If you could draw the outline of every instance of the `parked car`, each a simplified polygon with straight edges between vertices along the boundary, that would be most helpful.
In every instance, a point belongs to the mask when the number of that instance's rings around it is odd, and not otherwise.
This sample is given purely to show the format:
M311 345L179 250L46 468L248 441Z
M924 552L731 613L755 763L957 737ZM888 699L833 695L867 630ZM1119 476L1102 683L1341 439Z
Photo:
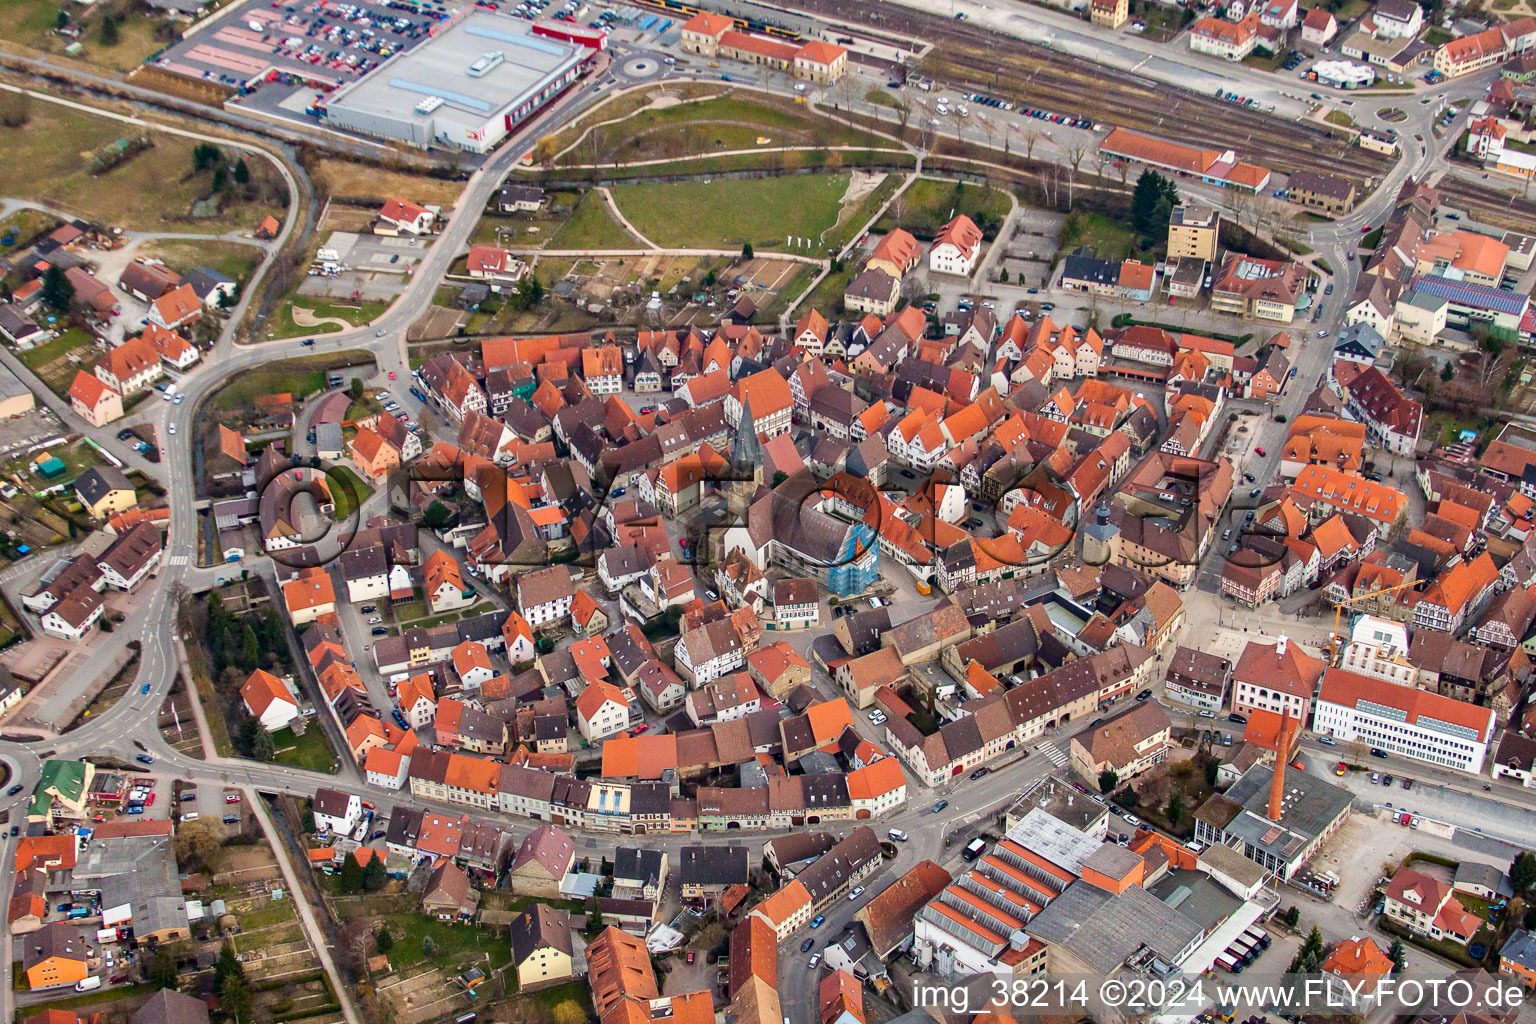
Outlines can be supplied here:
M948 803L947 799L941 799L932 805L932 813L938 813L948 807Z
M810 923L811 929L818 929L825 921L825 915L817 914Z
M815 938L807 938L802 943L799 950L804 953L810 951L814 946L815 942Z
M148 765L153 764L154 760L153 755L145 754L136 755L135 760L143 764Z

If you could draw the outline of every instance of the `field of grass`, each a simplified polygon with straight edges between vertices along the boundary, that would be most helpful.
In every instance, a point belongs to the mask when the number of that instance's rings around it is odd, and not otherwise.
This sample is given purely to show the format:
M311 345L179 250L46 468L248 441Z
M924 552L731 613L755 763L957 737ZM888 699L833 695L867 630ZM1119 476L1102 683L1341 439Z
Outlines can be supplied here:
M640 247L640 243L632 237L615 221L602 198L595 190L583 196L570 217L551 237L549 247L555 249L632 249Z
M482 964L487 971L503 967L511 961L511 950L507 942L480 928L455 926L416 913L388 914L382 919L396 938L390 956L392 965L399 971L430 959L423 949L423 940L430 937L437 948L430 958L445 963L472 962Z
M820 237L837 223L841 200L850 178L845 174L750 179L728 179L658 184L620 185L611 189L618 206L641 233L663 247L739 248L746 241L758 249L784 249L786 235L809 237L818 251Z
M329 477L341 476L351 484L351 491L333 479L329 481L336 506L336 519L343 523L352 515L353 511L368 499L373 492L373 488L364 481L348 466L334 466L327 472Z
M308 310L318 317L327 318L333 317L342 319L355 326L364 326L382 314L388 306L382 302L364 302L360 305L342 304L297 295L289 303L281 304L267 326L275 337L292 337L302 335L316 335L334 332L343 329L333 324L321 324L306 327L300 326L293 320L291 310L294 305Z
M656 110L644 110L623 121L598 128L557 161L562 165L608 164L675 158L727 150L750 149L760 145L825 147L834 145L883 146L890 142L862 129L840 125L786 99L728 95Z
M1329 123L1339 126L1347 128L1353 127L1354 123L1353 119L1348 113L1338 110L1334 110L1325 116L1325 120Z
M326 374L332 368L359 366L366 371L360 374L350 369L336 369L346 377L372 375L372 355L359 349L339 353L285 360L262 365L239 375L217 393L213 401L215 409L228 412L251 409L255 397L277 393L308 394L324 387Z
M247 281L262 255L260 248L235 242L217 241L200 241L169 239L144 243L133 252L136 256L158 259L182 273L196 267L208 267L242 284Z
M804 304L801 311L813 308L829 318L841 313L843 309L842 300L843 292L858 270L855 266L847 265L841 273L830 273L820 282ZM797 295L799 289L789 289ZM804 288L804 283L800 283L800 288Z
M557 152L576 140L588 126L624 118L649 105L654 99L663 96L679 99L686 99L723 94L729 91L728 87L702 83L678 82L663 84L652 90L636 90L614 97L586 113L554 136L548 136L553 152Z
M274 758L275 763L291 765L329 774L333 771L333 766L336 756L318 722L312 720L303 736L297 738L288 727L272 734L274 746L278 752Z
M1091 247L1101 259L1124 259L1132 255L1136 247L1136 237L1134 231L1126 224L1103 214L1081 211L1070 213L1064 224L1059 246L1061 252L1068 253L1081 246Z
M212 171L192 175L193 140L152 131L153 146L100 175L89 173L91 154L101 147L144 130L139 127L34 100L28 122L19 128L0 127L0 177L7 195L31 199L93 221L135 230L221 233L232 229L251 228L272 210L266 204L231 201L217 217L190 219L191 203L209 194ZM274 173L264 160L247 160L253 177ZM58 145L59 139L69 139L69 145Z
M958 186L953 182L921 177L912 185L876 226L876 230L884 232L902 226L920 239L931 239L943 225L955 216L963 213L971 217L986 232L989 224L996 226L1007 215L1009 204L1007 195L1000 190L973 185Z
M319 160L318 168L311 172L311 177L324 183L331 195L352 200L375 200L381 205L390 198L401 198L424 205L452 206L463 190L464 182L447 180L401 171L395 171L334 158Z
M33 210L19 210L0 222L0 255L25 244L44 230L49 230L58 223L56 219L42 212ZM7 245L2 240L7 237L11 237L11 244Z
M62 5L54 0L6 0L4 17L0 19L0 39L34 50L61 55L72 40L53 31L57 25L57 14L61 6L67 6L72 17L72 24L83 31L80 40L85 49L80 61L112 71L127 71L137 66L165 44L154 38L160 21L134 8L118 5L122 13L117 28L117 42L111 46L103 45L100 26L106 11L98 13L76 5Z
M17 355L23 363L56 393L65 394L74 379L77 370L90 371L101 355L86 332L77 328L64 330L57 338ZM73 352L81 357L78 365L69 361L66 357Z

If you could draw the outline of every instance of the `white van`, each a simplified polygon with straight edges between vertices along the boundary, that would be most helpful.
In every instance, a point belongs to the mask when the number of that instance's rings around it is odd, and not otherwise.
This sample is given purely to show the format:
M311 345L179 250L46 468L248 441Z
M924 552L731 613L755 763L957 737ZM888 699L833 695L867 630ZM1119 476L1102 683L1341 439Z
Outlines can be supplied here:
M903 831L899 829L890 829L887 836L893 841L902 842L908 841L908 835Z
M74 987L76 992L84 992L100 988L102 984L102 980L100 976L92 976L84 979L76 983Z

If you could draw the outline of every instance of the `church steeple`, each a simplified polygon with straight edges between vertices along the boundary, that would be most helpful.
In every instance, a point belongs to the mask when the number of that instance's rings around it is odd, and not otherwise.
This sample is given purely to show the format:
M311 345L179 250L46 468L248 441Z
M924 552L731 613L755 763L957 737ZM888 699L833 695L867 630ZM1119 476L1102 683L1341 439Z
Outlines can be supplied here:
M730 462L735 469L745 472L752 472L763 462L763 452L750 407L750 398L744 395L742 402L742 412L731 440Z

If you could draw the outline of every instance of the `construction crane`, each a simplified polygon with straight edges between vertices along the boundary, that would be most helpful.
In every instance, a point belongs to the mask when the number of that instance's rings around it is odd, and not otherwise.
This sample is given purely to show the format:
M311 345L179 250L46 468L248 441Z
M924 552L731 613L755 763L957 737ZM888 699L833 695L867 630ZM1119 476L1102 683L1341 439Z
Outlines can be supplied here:
M1339 635L1339 626L1343 608L1347 605L1352 605L1365 600L1416 586L1421 581L1411 580L1388 587L1382 588L1358 595L1347 597L1342 600L1335 602L1335 614L1330 645L1331 649L1331 660L1336 662L1342 646Z

